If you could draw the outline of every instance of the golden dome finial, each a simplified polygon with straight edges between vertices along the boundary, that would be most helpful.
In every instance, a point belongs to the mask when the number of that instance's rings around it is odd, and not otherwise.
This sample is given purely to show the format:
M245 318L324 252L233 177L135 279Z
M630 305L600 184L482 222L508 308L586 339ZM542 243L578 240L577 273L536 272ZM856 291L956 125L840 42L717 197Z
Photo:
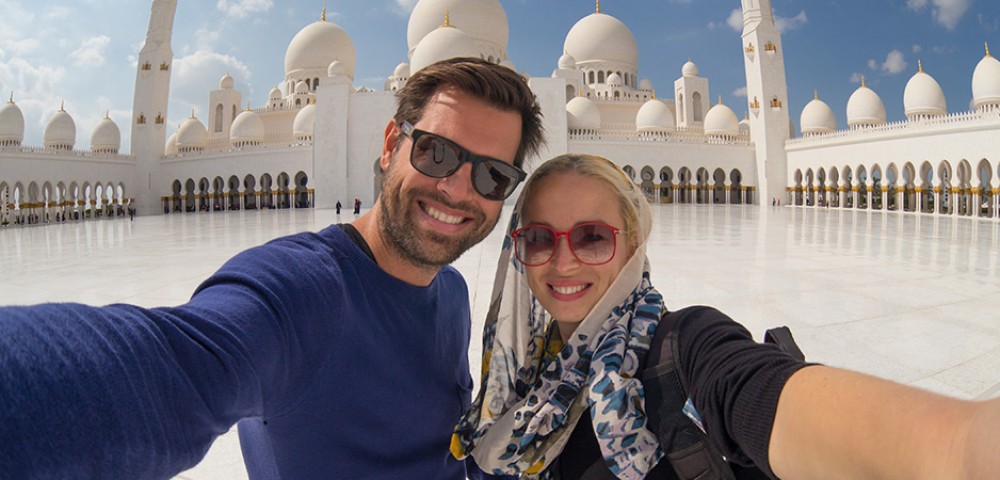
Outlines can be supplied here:
M251 111L251 105L249 101L248 101L246 106L246 110L244 111Z
M918 69L919 73L923 73L922 62L919 58L918 60Z
M989 57L991 56L989 49L988 41L983 43L985 43L986 56Z
M596 13L601 13L601 9L600 0L596 0Z
M443 27L453 27L450 23L450 11L446 9L445 14L445 18L444 22Z
M61 111L65 112L64 107L64 99L61 103L60 110Z
M326 21L327 3L328 2L324 2L324 6L322 10L321 19L321 21L325 22Z
M107 110L106 111L105 119L110 119L110 115L109 117L110 112L109 109Z
M722 105L723 101L722 103L722 97L720 94L718 97L718 105Z
M10 97L8 103L9 103L13 104L13 91L11 91Z
M191 117L192 119L196 118L195 114L195 110L196 109L192 108Z
M652 94L652 99L657 99L655 91L653 91Z
M814 100L819 100L818 93L818 89L816 90L814 90Z
M867 87L866 84L866 80L864 75L862 75L861 78L861 86L863 87Z

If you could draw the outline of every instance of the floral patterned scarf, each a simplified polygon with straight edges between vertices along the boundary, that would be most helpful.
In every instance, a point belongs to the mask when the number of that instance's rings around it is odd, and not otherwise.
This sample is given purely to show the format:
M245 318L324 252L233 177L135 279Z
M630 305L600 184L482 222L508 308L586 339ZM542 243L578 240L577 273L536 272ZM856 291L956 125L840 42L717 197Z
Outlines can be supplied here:
M452 452L458 459L471 455L486 472L549 480L559 480L558 468L549 468L560 454L582 414L589 408L594 429L606 465L621 480L643 479L664 455L655 437L646 427L643 387L638 377L664 307L662 296L650 285L645 243L651 224L650 208L633 185L634 199L629 199L639 213L639 247L606 292L564 345L553 321L530 292L522 265L512 253L513 243L509 234L519 226L523 196L517 201L501 254L485 326L481 385L477 397L456 428L452 440Z

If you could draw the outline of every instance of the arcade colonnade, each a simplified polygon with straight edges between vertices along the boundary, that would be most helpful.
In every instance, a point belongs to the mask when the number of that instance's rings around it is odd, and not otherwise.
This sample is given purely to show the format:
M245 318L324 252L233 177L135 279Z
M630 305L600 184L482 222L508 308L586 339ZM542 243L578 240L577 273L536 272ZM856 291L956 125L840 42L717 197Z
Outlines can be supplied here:
M180 179L176 179L172 182L171 195L161 197L163 213L197 212L272 209L311 208L315 207L315 192L309 185L309 177L304 171L291 174L283 171L275 175L268 173L258 175L250 174L208 177Z
M632 165L626 165L622 168L642 190L651 203L662 204L753 204L756 186L744 184L744 175L740 168L727 169L720 167L699 167L695 169L683 165L675 171L673 167L663 166L657 171L651 166L642 166L638 172Z
M35 224L118 216L124 216L132 203L132 199L128 197L124 182L111 180L85 181L25 181L0 179L0 226Z

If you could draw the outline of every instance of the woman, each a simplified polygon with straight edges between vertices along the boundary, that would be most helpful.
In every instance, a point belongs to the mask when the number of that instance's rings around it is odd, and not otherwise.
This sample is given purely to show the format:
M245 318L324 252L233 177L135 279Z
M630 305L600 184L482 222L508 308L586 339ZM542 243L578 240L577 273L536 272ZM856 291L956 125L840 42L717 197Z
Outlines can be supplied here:
M658 366L647 364L650 346L658 346L657 326L676 327L680 375L692 400L684 411L705 429L713 445L733 463L758 468L763 474L785 478L870 478L970 478L999 467L998 429L981 427L1000 424L1000 400L973 404L946 398L852 372L805 364L772 346L756 344L745 329L714 309L698 307L668 313L660 294L650 285L645 250L651 223L650 208L639 190L612 162L592 155L562 155L539 166L525 185L510 224L511 233L501 255L493 297L484 332L483 383L477 398L456 429L451 448L459 459L471 454L486 472L546 479L678 479L664 455L671 440L652 434L664 420L661 409L648 407L649 400L661 397L657 382L642 384ZM737 476L753 475L736 466Z

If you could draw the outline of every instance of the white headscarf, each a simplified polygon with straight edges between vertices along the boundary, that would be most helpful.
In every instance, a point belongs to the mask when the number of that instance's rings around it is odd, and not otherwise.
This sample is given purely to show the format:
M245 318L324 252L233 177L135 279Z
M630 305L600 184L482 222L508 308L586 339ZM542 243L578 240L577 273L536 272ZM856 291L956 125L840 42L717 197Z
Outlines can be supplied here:
M451 450L458 459L471 454L485 471L497 474L522 474L543 479L558 479L558 468L548 468L561 452L583 412L590 407L595 432L607 466L619 479L643 479L663 455L655 436L645 428L644 393L638 375L664 308L662 297L650 286L645 246L651 227L651 212L646 199L630 179L610 161L596 156L564 155L548 161L536 170L516 203L500 257L484 334L483 375L479 394L456 428ZM563 346L557 327L529 290L523 266L512 253L513 243L509 234L520 226L520 215L533 186L540 178L574 172L605 180L625 201L627 235L638 247L611 285Z

